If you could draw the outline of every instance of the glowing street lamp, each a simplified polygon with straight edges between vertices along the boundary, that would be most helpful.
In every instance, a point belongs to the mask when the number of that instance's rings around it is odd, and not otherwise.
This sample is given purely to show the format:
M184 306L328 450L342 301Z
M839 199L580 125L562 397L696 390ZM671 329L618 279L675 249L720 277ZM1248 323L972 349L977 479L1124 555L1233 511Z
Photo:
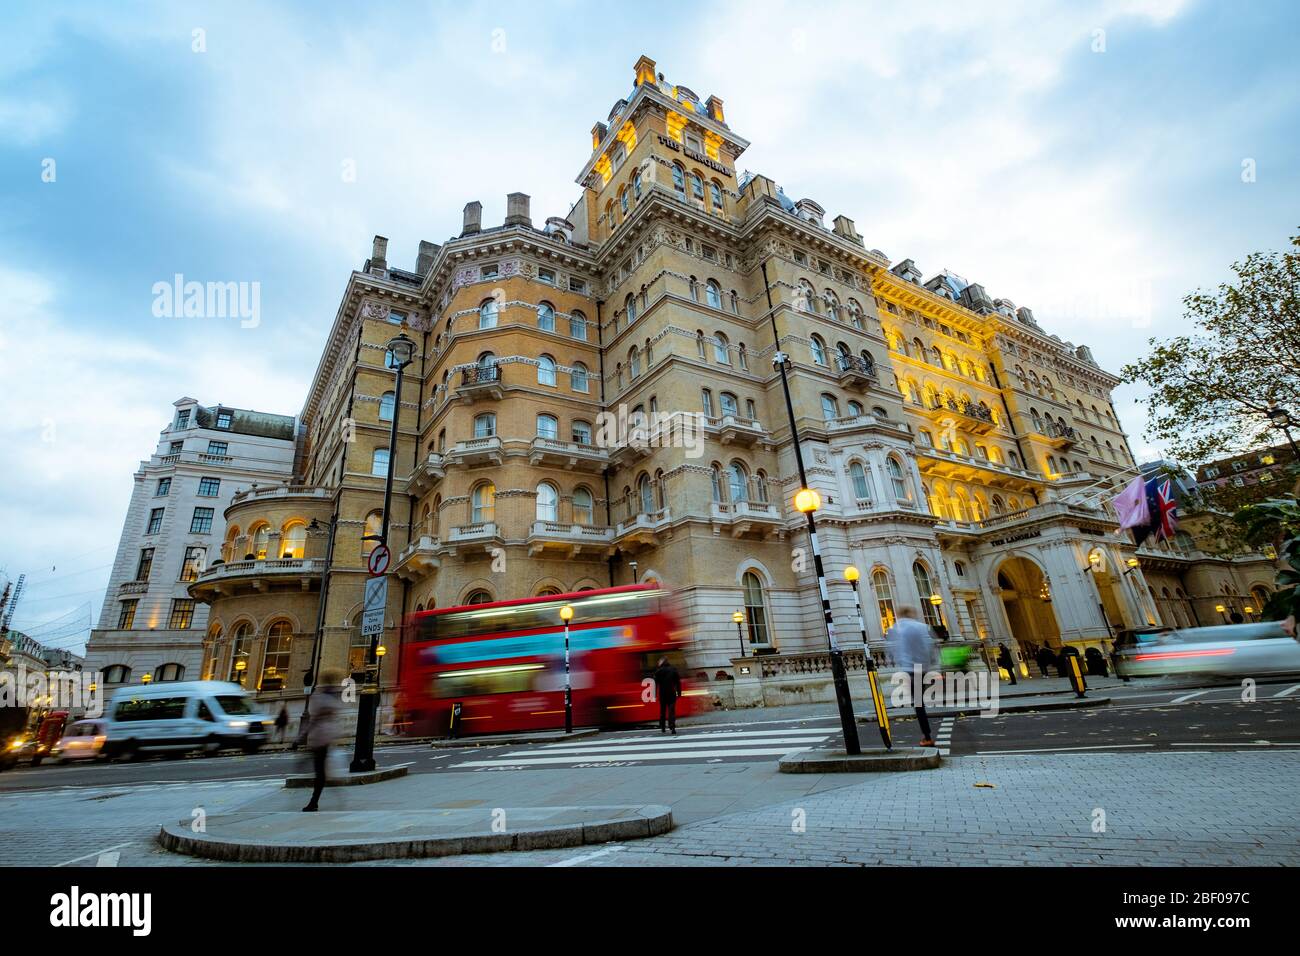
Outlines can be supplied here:
M1217 604L1214 609L1223 617L1224 623L1227 623L1226 608L1224 604Z
M566 605L560 609L559 613L564 625L564 653L565 675L565 734L571 734L573 729L572 718L572 704L570 666L570 622L574 615L574 610L572 606Z
M152 674L146 672L141 679L143 684L148 685L152 680Z
M742 625L745 619L744 613L738 609L732 613L732 619L737 628L738 640L742 659L745 655L745 648L742 630Z

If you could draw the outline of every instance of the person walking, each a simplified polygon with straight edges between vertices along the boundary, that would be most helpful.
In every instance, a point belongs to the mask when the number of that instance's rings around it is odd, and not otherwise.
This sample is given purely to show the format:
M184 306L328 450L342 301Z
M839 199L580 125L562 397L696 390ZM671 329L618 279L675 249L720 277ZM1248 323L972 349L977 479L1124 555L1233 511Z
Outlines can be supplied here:
M289 720L289 716L286 705L282 704L281 708L275 719L274 724L278 743L284 743L286 732Z
M1044 645L1038 653L1036 658L1042 677L1047 678L1051 676L1050 672L1052 668L1056 666L1056 656L1048 646Z
M1008 673L1011 685L1017 684L1017 679L1015 663L1011 654L1005 644L999 643L1000 648L997 660L1000 667L1005 668Z
M922 693L922 674L932 666L935 642L930 628L920 620L917 609L910 606L899 607L896 623L886 633L886 640L895 664L912 678L912 692L914 709L919 723L922 735L920 747L935 747Z
M680 675L677 670L665 657L661 657L653 676L660 708L659 724L661 733L665 733L666 722L672 734L676 736L676 702L682 691Z
M298 743L306 746L312 755L314 778L312 795L308 804L302 808L305 813L318 811L319 800L326 781L326 769L329 750L341 731L341 712L343 708L341 697L342 674L339 670L325 669L320 672L319 681L309 699L309 716L303 723L298 735Z

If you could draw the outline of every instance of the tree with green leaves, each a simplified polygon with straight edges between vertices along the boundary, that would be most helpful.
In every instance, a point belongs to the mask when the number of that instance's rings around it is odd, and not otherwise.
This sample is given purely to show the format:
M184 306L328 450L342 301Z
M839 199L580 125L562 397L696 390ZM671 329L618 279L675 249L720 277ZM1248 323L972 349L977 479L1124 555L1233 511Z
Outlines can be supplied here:
M1267 414L1270 407L1279 404L1300 422L1300 235L1296 235L1288 252L1253 253L1231 267L1236 277L1212 292L1198 290L1184 297L1185 316L1194 330L1164 341L1150 339L1151 354L1122 368L1126 380L1149 387L1147 437L1164 445L1171 457L1198 464L1243 450L1275 444L1281 438Z
M1236 519L1241 526L1244 538L1256 546L1271 545L1277 550L1281 561L1276 580L1277 588L1261 611L1263 617L1273 620L1287 620L1293 635L1296 621L1300 616L1300 505L1295 498L1270 500L1247 506L1237 513Z

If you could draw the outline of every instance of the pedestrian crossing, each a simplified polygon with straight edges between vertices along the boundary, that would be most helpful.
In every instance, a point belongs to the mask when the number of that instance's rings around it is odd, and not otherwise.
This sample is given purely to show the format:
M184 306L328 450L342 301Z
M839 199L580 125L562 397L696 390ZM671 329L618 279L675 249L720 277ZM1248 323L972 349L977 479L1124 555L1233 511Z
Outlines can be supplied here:
M935 742L939 751L940 755L944 757L949 756L951 747L951 737L955 719L950 717L943 719L940 723L939 728L935 735Z
M53 796L75 796L81 798L106 798L144 791L152 793L164 791L246 788L278 788L284 785L284 777L191 781L144 781L121 785L97 786L68 786L35 790L17 790L0 792L0 801Z
M778 730L706 730L674 735L628 733L596 740L566 741L491 754L448 764L444 769L472 771L509 769L554 768L563 769L681 763L705 764L762 761L770 761L789 753L811 749L829 738L834 731L827 728L791 728Z

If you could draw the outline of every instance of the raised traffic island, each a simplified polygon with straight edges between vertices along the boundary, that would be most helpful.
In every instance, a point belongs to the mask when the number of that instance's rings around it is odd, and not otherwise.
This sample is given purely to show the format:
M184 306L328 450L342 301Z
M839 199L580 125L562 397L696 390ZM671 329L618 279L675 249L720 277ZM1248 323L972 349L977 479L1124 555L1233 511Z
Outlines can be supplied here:
M856 755L849 755L844 750L824 749L805 750L788 754L779 759L778 768L781 773L863 773L896 772L936 769L940 766L941 756L937 748L897 747L891 750L878 749L866 750Z

